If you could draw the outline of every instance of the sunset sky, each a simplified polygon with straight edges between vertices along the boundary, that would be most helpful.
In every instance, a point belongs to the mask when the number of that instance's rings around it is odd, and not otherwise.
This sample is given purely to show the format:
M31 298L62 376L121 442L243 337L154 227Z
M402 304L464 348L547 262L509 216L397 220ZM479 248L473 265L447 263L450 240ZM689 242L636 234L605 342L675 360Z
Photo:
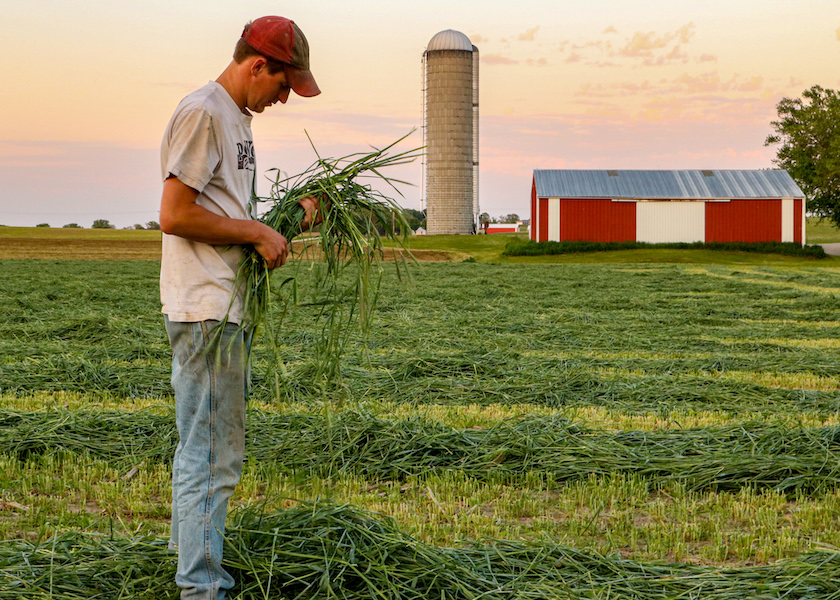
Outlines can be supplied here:
M294 19L307 35L312 51L312 69L323 93L308 100L292 95L288 104L274 106L252 121L259 169L299 173L315 159L306 132L322 156L338 156L384 146L417 127L402 148L421 146L422 54L432 36L447 28L465 33L480 50L480 206L493 216L516 212L527 219L532 170L540 168L651 169L744 169L772 167L775 150L763 145L781 97L796 97L813 85L840 89L840 2L836 0L592 0L577 2L542 0L497 1L385 0L267 2L252 0L33 0L4 4L0 29L0 225L62 225L75 222L88 228L94 219L106 218L119 227L156 220L160 195L159 146L164 127L180 98L220 74L246 21L270 13ZM421 208L421 165L419 161L392 174L416 184L404 189L403 207Z

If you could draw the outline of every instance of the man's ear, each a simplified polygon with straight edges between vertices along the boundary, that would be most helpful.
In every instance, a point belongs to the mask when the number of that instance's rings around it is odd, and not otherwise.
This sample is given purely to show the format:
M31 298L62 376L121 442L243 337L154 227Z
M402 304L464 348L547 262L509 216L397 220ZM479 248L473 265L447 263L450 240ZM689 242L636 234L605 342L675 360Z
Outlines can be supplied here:
M253 60L250 66L250 70L249 71L252 76L257 76L262 70L267 68L267 60L261 56L256 56Z

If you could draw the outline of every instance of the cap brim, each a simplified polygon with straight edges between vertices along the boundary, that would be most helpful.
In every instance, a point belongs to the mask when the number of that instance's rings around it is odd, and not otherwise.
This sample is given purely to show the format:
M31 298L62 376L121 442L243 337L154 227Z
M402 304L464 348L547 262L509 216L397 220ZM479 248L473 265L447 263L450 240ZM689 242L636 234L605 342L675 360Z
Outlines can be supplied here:
M287 65L285 69L288 85L298 95L304 97L311 97L320 94L321 92L313 76L309 70L298 69Z

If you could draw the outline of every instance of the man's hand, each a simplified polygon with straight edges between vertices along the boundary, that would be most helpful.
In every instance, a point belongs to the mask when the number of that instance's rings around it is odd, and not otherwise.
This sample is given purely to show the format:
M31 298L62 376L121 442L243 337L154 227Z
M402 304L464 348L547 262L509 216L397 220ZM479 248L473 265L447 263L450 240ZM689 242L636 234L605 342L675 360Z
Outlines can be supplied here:
M259 241L253 242L254 249L263 257L267 269L273 269L284 265L287 260L289 252L289 246L285 237L270 227L261 223L253 222L261 227L260 236Z
M323 209L319 200L319 199L314 196L309 196L298 201L298 203L305 209L305 215L300 227L302 232L308 231L313 227L323 222Z

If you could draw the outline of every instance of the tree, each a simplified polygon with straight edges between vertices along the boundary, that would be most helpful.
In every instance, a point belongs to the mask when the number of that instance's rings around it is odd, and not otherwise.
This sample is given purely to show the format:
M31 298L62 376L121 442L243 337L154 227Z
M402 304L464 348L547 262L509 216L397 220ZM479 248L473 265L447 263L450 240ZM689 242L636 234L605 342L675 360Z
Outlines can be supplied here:
M154 221L150 221L146 223L146 229L151 230L160 230L160 225L158 222Z
M521 220L520 219L518 214L513 213L509 214L508 214L503 217L503 222L508 223L516 223Z
M51 226L47 223L40 223L36 225L36 227L41 228L48 228Z
M774 164L786 169L806 195L808 212L827 218L840 227L840 97L836 91L816 85L802 93L804 99L783 98L777 105L779 120L770 123L776 132L766 137L765 146L780 144Z
M491 219L489 214L490 213L484 212L480 214L479 219L480 224L482 224L489 223Z
M63 224L63 228L82 228L76 223L69 223L64 225Z
M105 219L98 219L93 222L92 227L94 229L113 229L116 227L111 224L109 220Z

